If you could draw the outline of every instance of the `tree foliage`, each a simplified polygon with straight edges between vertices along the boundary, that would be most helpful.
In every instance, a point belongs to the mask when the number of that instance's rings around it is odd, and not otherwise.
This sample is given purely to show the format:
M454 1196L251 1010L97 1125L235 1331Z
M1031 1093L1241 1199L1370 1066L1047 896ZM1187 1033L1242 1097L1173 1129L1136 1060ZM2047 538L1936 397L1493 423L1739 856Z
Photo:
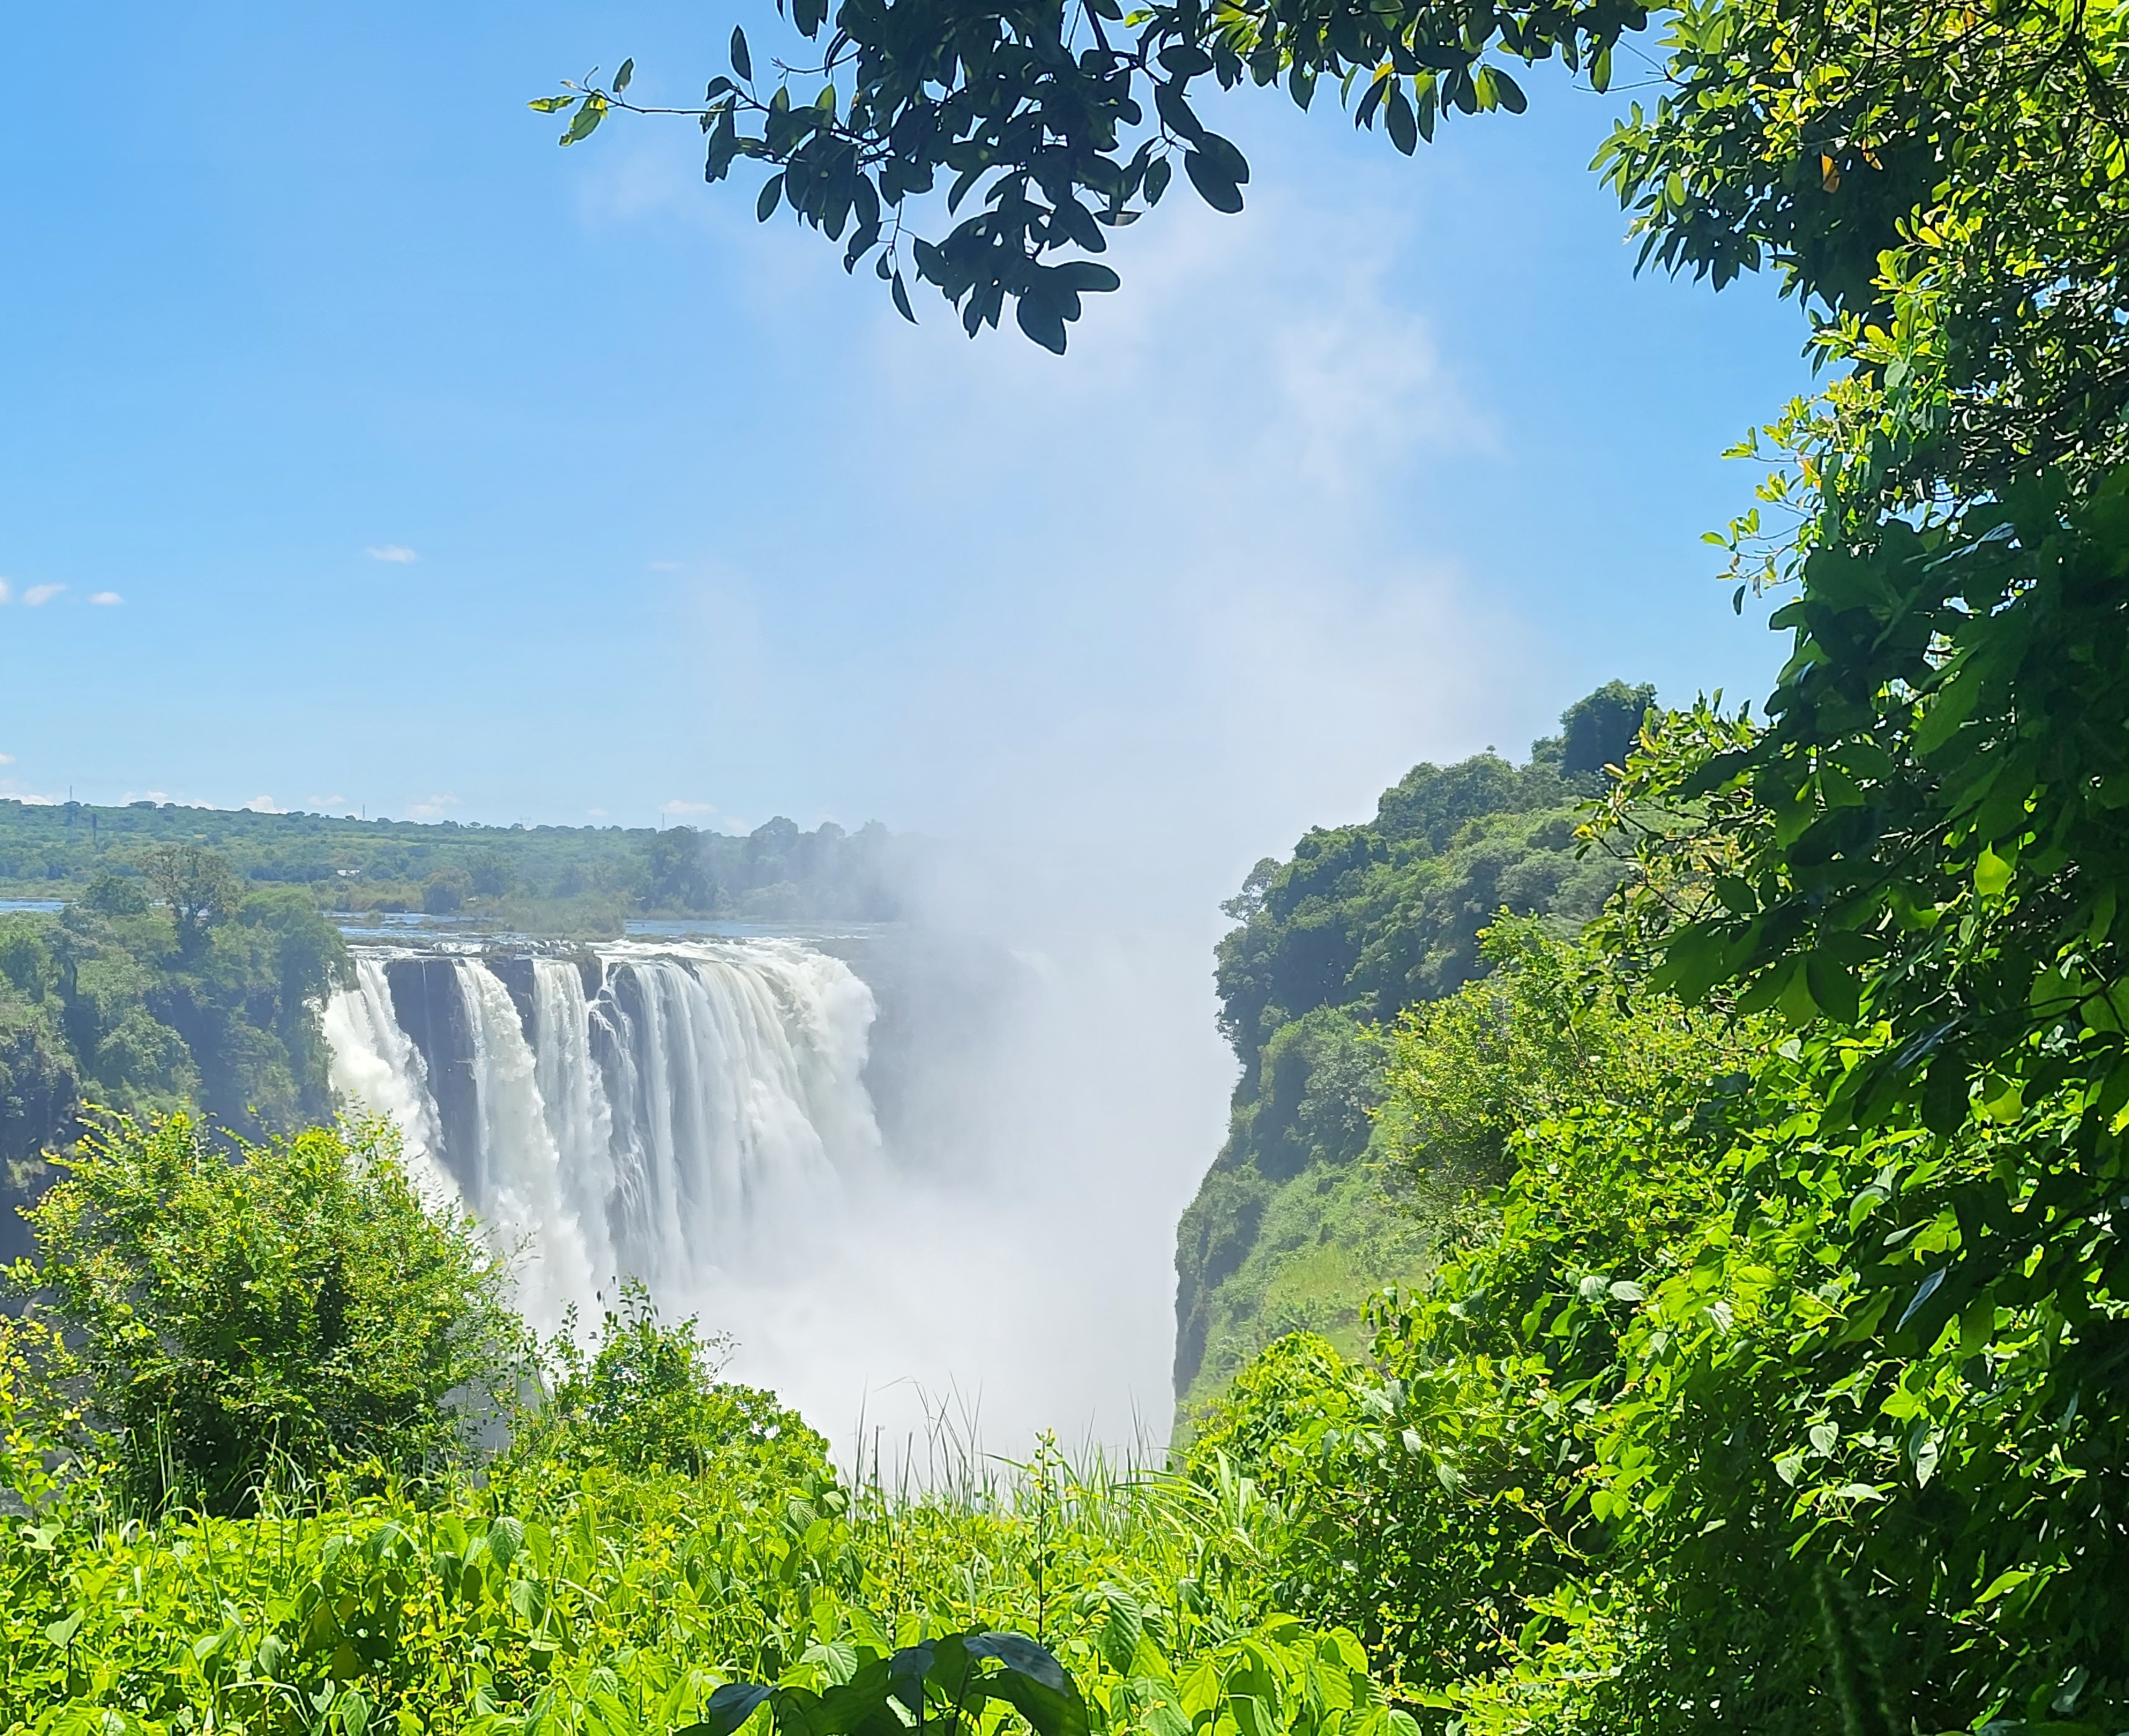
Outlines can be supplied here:
M1593 972L1594 956L1522 928L1497 937L1500 969L1402 1023L1389 1075L1408 1171L1430 1172L1462 1152L1508 1160L1506 1180L1489 1201L1465 1208L1457 1244L1422 1295L1377 1300L1372 1362L1350 1363L1320 1340L1299 1337L1272 1347L1213 1409L1191 1452L1200 1473L1223 1460L1260 1479L1288 1516L1270 1568L1275 1597L1359 1631L1408 1692L1460 1705L1492 1681L1505 1659L1572 1631L1560 1613L1607 1564L1607 1537L1587 1503L1600 1454L1591 1417L1635 1307L1661 1275L1684 1263L1693 1233L1722 1201L1708 1160L1750 1115L1745 1082L1733 1076L1746 1042L1658 996L1622 1007ZM1464 1075L1456 1091L1438 1090L1450 1073Z
M188 849L219 856L247 894L299 888L324 912L411 913L455 899L432 913L546 934L612 934L629 914L712 916L747 920L807 919L889 920L897 913L900 852L907 847L874 822L850 832L831 821L807 832L779 816L743 836L684 827L503 826L188 808L145 801L120 807L47 806L0 798L0 889L11 898L81 903L103 917L137 917L162 896L144 877L147 861L174 861Z
M1376 1123L1385 1060L1374 1028L1490 969L1479 936L1504 910L1572 930L1598 913L1620 870L1611 853L1583 851L1577 803L1598 793L1652 703L1653 689L1612 681L1565 710L1560 735L1537 741L1521 767L1489 751L1446 767L1422 762L1382 795L1372 823L1310 832L1287 861L1260 861L1224 910L1237 922L1216 954L1221 1024L1242 1064L1226 1144L1179 1227L1177 1390L1187 1409L1211 1395L1272 1335L1304 1326L1357 1349L1360 1303L1384 1282L1417 1278L1427 1266L1430 1232L1384 1209L1374 1168L1384 1156Z
M226 1511L253 1498L260 1483L286 1467L308 1476L364 1458L412 1471L445 1462L465 1427L449 1395L499 1396L517 1348L517 1328L503 1300L504 1275L469 1223L427 1214L398 1164L395 1134L379 1124L340 1133L322 1128L226 1152L182 1114L142 1121L116 1117L90 1133L60 1165L65 1176L29 1213L38 1256L14 1264L7 1281L64 1328L82 1378L88 1424L107 1440L131 1490L153 1505L178 1497Z
M1450 114L1523 111L1528 101L1508 66L1560 57L1604 85L1619 37L1645 25L1647 12L1631 0L1532 0L1479 12L1436 0L1388 5L1243 0L1214 8L1191 0L1126 12L1112 0L1000 7L994 0L798 0L786 15L801 43L759 71L743 28L731 39L731 75L713 78L693 114L707 136L706 179L717 183L742 159L769 167L755 207L764 222L782 204L843 248L846 271L868 258L906 317L911 270L950 300L969 332L998 324L1008 298L1023 332L1059 353L1088 293L1116 289L1117 273L1098 261L1110 231L1134 222L1160 200L1179 164L1198 196L1218 211L1240 212L1250 170L1241 150L1202 118L1208 86L1282 85L1306 109L1321 82L1337 89L1362 126L1380 124L1407 155ZM631 109L631 60L607 83L571 84L532 106L569 118L561 143L582 141L615 109ZM933 243L907 229L914 206L945 181L950 216L973 196L975 207Z
M79 1101L138 1113L198 1108L245 1133L284 1132L331 1114L326 1051L319 1018L321 1004L348 968L345 942L309 899L283 887L245 891L224 867L211 875L215 898L241 896L226 911L211 904L196 909L189 942L169 911L149 906L136 882L111 876L56 917L21 913L0 919L0 1058L9 1080L0 1104L0 1158L34 1167L40 1153L71 1140Z
M1390 1032L1384 1086L1398 1112L1393 1120L1400 1165L1415 1181L1441 1171L1470 1182L1498 1179L1513 1137L1522 1131L1598 1104L1661 1121L1692 1114L1713 1089L1741 1085L1759 1034L1748 1024L1740 1030L1654 999L1622 1006L1617 989L1591 954L1550 936L1540 919L1503 918L1482 937L1489 972L1454 994L1406 1009Z
M154 898L167 909L176 930L179 954L190 956L205 941L207 928L233 915L243 896L243 888L225 859L217 852L189 842L154 847L143 856L140 870ZM105 886L102 903L117 902L117 888Z
M632 1279L623 1283L618 1309L605 1312L590 1349L580 1344L574 1314L545 1348L545 1390L542 1403L522 1423L516 1452L533 1462L605 1462L634 1475L664 1471L698 1477L712 1474L750 1479L766 1491L797 1484L826 1462L827 1443L769 1392L717 1380L730 1341L704 1338L693 1319L664 1325L645 1286Z

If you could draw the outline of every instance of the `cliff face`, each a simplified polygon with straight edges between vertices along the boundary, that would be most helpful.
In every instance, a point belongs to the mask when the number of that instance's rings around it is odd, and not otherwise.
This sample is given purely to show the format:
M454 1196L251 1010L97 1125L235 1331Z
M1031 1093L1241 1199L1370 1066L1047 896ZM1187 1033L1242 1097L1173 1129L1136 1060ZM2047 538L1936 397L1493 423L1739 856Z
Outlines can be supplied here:
M1175 1393L1186 1415L1274 1338L1299 1328L1320 1332L1344 1348L1357 1348L1361 1304L1382 1285L1422 1278L1431 1265L1434 1227L1383 1195L1374 1158L1396 1133L1377 1118L1381 1062L1371 1033L1406 1007L1450 993L1484 969L1477 937L1502 909L1547 917L1571 932L1594 916L1619 879L1619 863L1600 847L1581 853L1576 836L1580 804L1603 787L1603 765L1621 761L1654 694L1615 683L1569 709L1562 736L1535 743L1530 761L1518 767L1490 753L1445 767L1422 763L1384 794L1370 823L1309 832L1286 861L1263 860L1225 909L1238 923L1217 948L1222 1027L1242 1065L1226 1141L1179 1226Z

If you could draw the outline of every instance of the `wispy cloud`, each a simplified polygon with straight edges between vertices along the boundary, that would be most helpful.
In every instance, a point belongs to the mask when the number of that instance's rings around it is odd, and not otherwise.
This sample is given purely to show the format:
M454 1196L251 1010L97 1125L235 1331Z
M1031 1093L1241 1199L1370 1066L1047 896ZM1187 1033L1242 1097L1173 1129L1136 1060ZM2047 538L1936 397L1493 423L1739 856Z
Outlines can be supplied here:
M412 549L396 543L368 547L365 551L371 560L396 564L411 564L417 561L418 556Z
M253 798L241 805L244 809L263 813L277 813L285 812L269 794L262 794Z
M463 804L460 799L451 794L431 794L425 799L412 804L408 810L409 817L417 820L435 820L443 818L449 809Z
M120 594L111 590L104 590L92 594L88 600L93 606L115 607L123 604L124 599Z
M151 801L159 804L169 803L172 799L169 793L159 790L136 791L128 790L119 798L121 805L130 804L136 800Z
M668 800L660 804L660 812L670 816L690 815L694 816L707 816L717 814L718 811L713 804L705 802L693 802L676 799Z
M0 753L0 765L12 765L15 763L15 756L12 754Z
M4 579L0 579L0 605L4 605L12 601L12 590L9 581Z
M307 799L307 806L312 812L329 812L339 810L347 805L347 799L341 793L321 796L315 795Z
M24 591L22 599L26 605L31 607L40 606L64 592L68 588L64 583L51 583L31 586Z
M608 817L607 809L598 807L593 807L586 810L588 816L596 819L603 819Z

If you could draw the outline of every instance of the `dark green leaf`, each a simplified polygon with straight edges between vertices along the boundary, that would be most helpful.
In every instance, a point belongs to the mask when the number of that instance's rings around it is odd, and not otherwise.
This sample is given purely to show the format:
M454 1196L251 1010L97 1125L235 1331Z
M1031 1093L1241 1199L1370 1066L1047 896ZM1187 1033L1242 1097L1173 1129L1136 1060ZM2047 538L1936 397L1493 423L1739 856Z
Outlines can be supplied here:
M704 1707L706 1715L701 1722L675 1733L675 1736L731 1736L773 1692L768 1686L755 1683L734 1682L723 1685L712 1691Z
M1186 101L1180 86L1157 81L1154 87L1155 108L1160 118L1169 131L1185 140L1194 143L1205 136L1205 129Z
M1202 197L1213 209L1232 214L1244 209L1244 198L1234 180L1223 177L1203 154L1191 150L1184 154L1184 170Z
M1066 349L1065 324L1061 311L1054 303L1031 293L1022 295L1016 306L1016 318L1023 333L1042 346L1060 355Z
M1860 1014L1860 985L1855 976L1838 961L1822 950L1808 955L1805 962L1805 975L1811 998L1822 1013L1844 1024L1852 1024Z
M1968 1114L1967 1068L1963 1055L1955 1049L1941 1050L1931 1061L1925 1078L1922 1105L1923 1122L1931 1131L1946 1137L1956 1133L1965 1123Z
M1402 81L1393 79L1383 109L1386 129L1394 146L1403 154L1411 155L1416 150L1418 140L1416 114L1405 93Z

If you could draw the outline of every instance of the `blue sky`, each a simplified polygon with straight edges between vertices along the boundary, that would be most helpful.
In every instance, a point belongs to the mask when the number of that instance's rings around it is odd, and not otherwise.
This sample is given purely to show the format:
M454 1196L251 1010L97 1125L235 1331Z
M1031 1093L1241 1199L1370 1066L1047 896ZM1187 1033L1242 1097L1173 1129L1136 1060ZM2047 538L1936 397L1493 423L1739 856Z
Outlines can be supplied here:
M1701 534L1744 503L1753 477L1718 451L1804 382L1798 315L1759 282L1724 292L1632 275L1618 210L1584 166L1622 95L1597 99L1536 79L1531 113L1459 124L1411 162L1336 115L1241 92L1221 112L1257 165L1249 212L1219 218L1179 191L1113 253L1126 288L1093 305L1061 360L1009 334L967 342L936 300L912 331L816 236L752 220L752 188L705 189L692 127L621 122L566 153L526 98L630 54L645 100L684 98L721 65L730 26L768 7L469 3L322 8L224 4L43 8L17 18L19 80L0 183L0 385L1 794L178 799L504 821L756 823L774 813L961 832L1140 828L1188 840L1190 895L1208 899L1308 822L1355 817L1412 760L1524 746L1572 698L1611 675L1756 694L1775 665L1773 637L1733 615Z

